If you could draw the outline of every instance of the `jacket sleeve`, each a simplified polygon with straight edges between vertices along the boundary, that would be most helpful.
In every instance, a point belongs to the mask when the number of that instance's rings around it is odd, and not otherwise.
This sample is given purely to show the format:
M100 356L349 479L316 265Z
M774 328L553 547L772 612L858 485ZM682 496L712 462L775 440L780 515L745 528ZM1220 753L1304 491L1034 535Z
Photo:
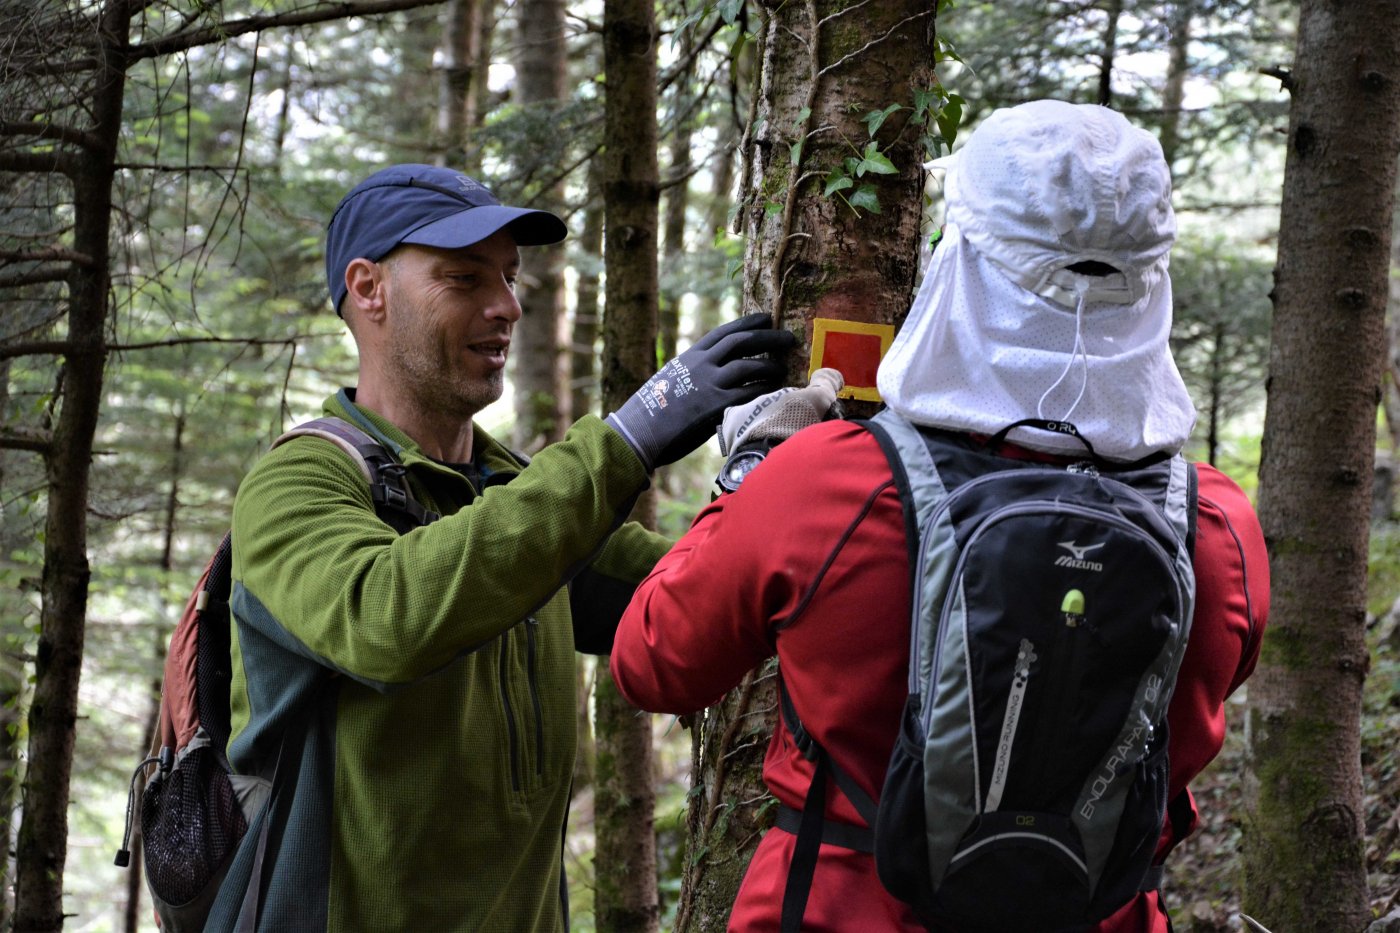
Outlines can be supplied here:
M354 465L329 444L312 438L275 448L256 465L237 493L233 519L235 606L240 618L306 656L371 685L403 683L422 677L501 634L539 607L596 554L609 534L620 526L648 478L628 443L598 419L587 416L575 425L564 440L545 449L510 484L489 488L466 508L400 536L376 518L367 486Z
M689 713L712 704L776 651L776 633L803 611L842 530L859 514L870 485L862 469L870 463L877 472L884 456L863 430L845 423L829 422L806 429L776 448L737 492L722 496L699 513L690 529L639 586L619 626L611 660L612 673L622 695L639 708L660 712ZM813 462L844 462L863 454L846 473L812 470ZM840 481L854 472L860 482Z
M672 545L670 540L634 522L629 522L610 535L598 556L568 583L576 649L581 652L600 655L613 651L614 634L623 613L639 583Z
M1225 702L1254 669L1269 610L1269 564L1262 532L1254 510L1241 488L1213 467L1197 465L1199 498L1194 566L1196 577L1196 603L1192 629L1169 710L1171 791L1174 797L1220 752L1225 734Z

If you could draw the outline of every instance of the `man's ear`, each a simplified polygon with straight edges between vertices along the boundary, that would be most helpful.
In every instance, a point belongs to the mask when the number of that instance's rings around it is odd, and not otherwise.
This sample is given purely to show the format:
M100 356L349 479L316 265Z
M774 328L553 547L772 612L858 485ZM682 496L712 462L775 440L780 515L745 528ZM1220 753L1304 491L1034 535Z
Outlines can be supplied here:
M353 312L357 318L374 322L381 321L386 310L386 286L387 270L385 266L364 258L356 258L347 265L345 272L345 282L347 290L342 306L343 312Z

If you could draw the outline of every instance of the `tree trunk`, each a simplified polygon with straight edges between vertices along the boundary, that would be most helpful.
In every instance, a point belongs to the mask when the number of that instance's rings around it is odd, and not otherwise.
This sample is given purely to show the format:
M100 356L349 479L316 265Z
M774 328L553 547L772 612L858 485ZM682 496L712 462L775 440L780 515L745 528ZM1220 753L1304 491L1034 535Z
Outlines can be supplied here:
M1104 106L1112 106L1112 78L1116 53L1117 33L1123 7L1122 0L1108 0L1106 6L1107 20L1105 28L1100 64L1097 103Z
M563 315L565 247L561 244L531 249L523 272L520 296L523 315L515 330L514 439L519 447L531 453L562 437L565 429L564 353L560 331ZM517 86L522 107L552 110L560 106L567 93L565 11L563 0L520 0L520 44ZM539 193L534 202L543 209L561 211L564 202L561 182Z
M851 0L810 0L804 3L777 4L768 12L760 44L762 59L755 125L750 126L744 152L742 218L746 241L743 303L745 312L764 311L798 335L801 347L789 357L788 384L805 384L815 318L894 324L902 323L917 279L925 158L921 136L928 128L911 120L916 94L934 87L934 14L926 0L899 0L873 5ZM824 197L824 181L849 158L862 156L869 144L876 145L893 166L892 173L853 176L851 187ZM872 143L868 134L864 108L881 109L891 105L903 106L885 120ZM856 198L867 184L869 201Z
M1285 82L1293 93L1275 282L1271 366L1260 470L1259 513L1270 551L1273 586L1271 624L1250 690L1249 731L1253 764L1248 785L1244 909L1270 928L1290 933L1360 931L1368 921L1359 757L1361 693L1369 659L1364 637L1370 486L1385 354L1384 321L1397 158L1400 154L1400 0L1358 4L1327 0L1303 0L1293 74Z
M720 115L720 122L716 129L716 150L711 159L713 186L707 211L704 243L709 244L720 234L728 231L733 197L735 170L739 133L732 114L725 108ZM720 324L721 300L708 298L701 301L695 324L697 335L704 334Z
M471 131L478 123L476 80L481 69L482 13L483 0L449 0L443 11L442 65L440 74L437 125L441 148L436 160L438 165L457 167L469 172L469 140Z
M19 740L20 724L19 712L25 679L23 665L8 652L0 656L0 930L7 929L9 918L9 897L11 874L11 853L14 825L13 820L22 765ZM27 628L27 605L17 587L0 590L0 635L8 639ZM8 566L16 549L28 545L31 538L17 534L19 530L0 523L0 559ZM0 360L0 422L9 411L11 360ZM6 482L8 452L0 446L0 501L11 502L12 496Z
M569 420L575 420L590 412L596 413L594 400L597 396L596 347L599 331L600 277L598 267L591 265L592 259L602 254L603 216L598 168L599 160L594 159L588 170L588 189L582 227L575 247L584 264L579 268L572 327L570 361ZM593 659L580 655L578 659L579 703L577 723L578 750L574 771L574 793L594 783L596 772L596 747L590 705L596 673Z
M659 193L656 116L656 28L651 0L604 0L603 40L606 83L604 145L605 259L606 291L604 321L603 403L606 410L618 408L654 371L658 296L657 234ZM655 799L650 719L621 700L605 664L599 664L596 691L598 746L596 808L596 908L598 929L623 933L652 933L660 928L654 825ZM654 499L647 495L633 514L654 527Z
M694 75L694 29L686 29L681 36L680 58L690 65L674 79L668 143L669 163L669 185L666 192L662 247L663 261L669 275L661 290L659 317L659 358L668 359L676 355L680 329L680 304L685 291L682 274L685 251L686 216L689 203L689 179L692 169L693 110L695 106L690 90Z
M805 384L816 319L899 325L906 314L918 274L925 140L937 112L915 109L922 94L934 88L934 7L925 0L901 0L874 5L852 0L811 0L768 6L757 43L762 62L755 111L744 147L742 226L746 236L743 302L745 312L765 311L801 339L790 360L787 384ZM762 758L776 720L776 678L767 670L753 674L696 722L695 790L691 801L689 855L677 932L723 930L746 866L774 811L761 779ZM831 197L823 194L833 174L844 169L847 157L868 158L871 145L891 163L887 172L853 175L850 186ZM872 138L864 116L892 105L903 106L889 114ZM850 407L865 414L875 406L864 402Z
M62 892L67 848L67 816L90 571L87 559L87 509L89 476L107 353L105 343L112 194L117 141L121 126L128 35L132 4L111 0L101 7L95 37L97 57L89 145L74 151L70 178L74 192L73 250L89 258L91 264L74 264L68 283L68 344L62 375L62 401L47 462L48 505L44 549L41 625L29 719L29 764L23 787L24 816L18 839L14 930L19 933L62 930L63 922Z
M599 329L600 285L599 267L593 264L594 257L601 257L603 238L603 212L601 186L598 169L601 160L595 159L590 165L588 173L588 189L582 227L577 240L577 252L582 259L578 273L571 338L570 387L570 418L575 420L589 412L597 413L598 377L596 364Z
M1182 109L1185 95L1185 85L1190 73L1189 49L1191 38L1192 4L1187 2L1171 2L1167 9L1167 45L1168 59L1167 74L1163 92L1163 119L1160 136L1160 141L1167 164L1173 168L1173 176L1181 138Z

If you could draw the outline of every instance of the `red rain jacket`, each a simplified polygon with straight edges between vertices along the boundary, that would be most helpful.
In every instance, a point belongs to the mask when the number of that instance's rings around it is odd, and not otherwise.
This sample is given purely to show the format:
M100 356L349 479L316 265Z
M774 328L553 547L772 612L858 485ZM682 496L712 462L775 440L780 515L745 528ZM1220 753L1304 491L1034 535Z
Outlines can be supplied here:
M869 431L834 420L802 431L778 447L738 492L711 503L637 590L617 632L610 668L624 697L641 709L686 714L711 705L760 663L777 653L788 690L807 730L877 802L907 690L910 573L900 501L886 457ZM1200 464L1195 564L1197 599L1193 627L1169 713L1171 792L1174 796L1220 752L1225 729L1224 701L1252 672L1268 611L1269 571L1262 533L1253 509L1240 488L1214 468ZM922 930L913 915L881 887L871 855L823 844L804 918L804 930L873 933ZM754 855L729 921L732 931L778 931L784 889L796 836L775 829L766 834ZM782 804L801 810L813 771L780 721L766 754L763 778ZM1099 926L1101 933L1165 933L1168 924L1154 891L1141 895ZM830 793L827 818L864 826L844 794ZM1159 859L1176 843L1169 825L1159 846Z

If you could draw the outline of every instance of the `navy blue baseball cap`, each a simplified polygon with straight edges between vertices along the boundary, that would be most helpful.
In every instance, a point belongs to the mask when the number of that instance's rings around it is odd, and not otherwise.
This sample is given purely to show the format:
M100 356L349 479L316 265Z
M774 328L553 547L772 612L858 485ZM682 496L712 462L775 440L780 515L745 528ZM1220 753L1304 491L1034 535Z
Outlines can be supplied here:
M567 236L567 228L558 216L543 210L504 206L484 185L456 170L423 164L400 164L378 171L354 187L340 202L327 227L326 268L332 303L338 315L347 290L344 277L347 266L357 257L378 261L402 243L445 248L459 248L476 243L507 227L518 245L529 246L558 243Z

